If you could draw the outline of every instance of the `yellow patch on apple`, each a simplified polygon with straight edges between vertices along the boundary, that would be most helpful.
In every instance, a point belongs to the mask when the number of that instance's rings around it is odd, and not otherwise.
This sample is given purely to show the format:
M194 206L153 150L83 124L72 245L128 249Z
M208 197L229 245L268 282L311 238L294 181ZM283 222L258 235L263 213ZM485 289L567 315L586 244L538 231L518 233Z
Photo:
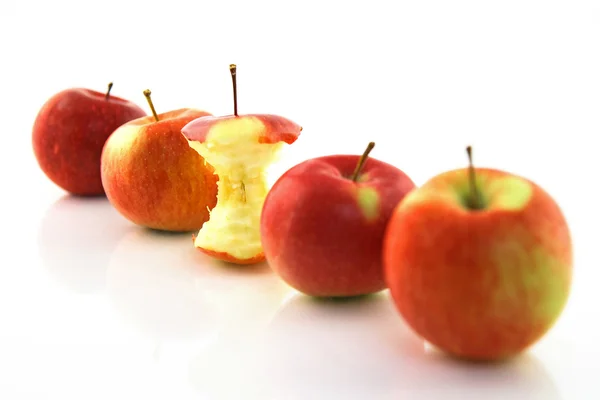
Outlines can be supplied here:
M481 190L481 198L485 209L516 211L523 209L528 203L533 193L533 189L530 183L518 176L500 176L488 177L480 174L475 177L476 184ZM420 190L409 193L402 202L402 207L407 207L424 202L431 203L432 199L436 199L445 204L453 204L458 207L469 209L466 205L470 192L468 176L469 170L465 168L454 170L441 174L441 179L425 183Z
M363 214L367 220L372 221L376 219L379 214L380 199L379 195L374 188L368 187L359 187L357 191L357 199L360 207Z
M489 194L490 198L490 207L512 211L517 211L523 209L528 203L533 193L533 188L530 183L519 177L515 176L508 176L488 181L486 190Z

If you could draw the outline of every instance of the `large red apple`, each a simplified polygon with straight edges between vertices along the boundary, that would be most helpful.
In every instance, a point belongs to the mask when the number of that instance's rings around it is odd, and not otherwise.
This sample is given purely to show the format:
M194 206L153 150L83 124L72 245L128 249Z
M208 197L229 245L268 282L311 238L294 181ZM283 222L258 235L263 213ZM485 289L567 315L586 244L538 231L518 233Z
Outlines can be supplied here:
M181 128L194 119L211 114L201 110L185 108L157 114L150 98L150 90L145 93L154 115L137 119L124 124L115 131L107 141L102 154L102 180L108 199L123 216L137 225L159 230L184 232L198 230L209 217L209 210L216 204L217 182L218 178L213 169L196 151L192 150L181 133Z
M387 222L395 207L416 185L403 171L392 165L367 156L375 144L371 142L362 157L357 155L332 155L307 160L291 168L276 181L266 198L262 212L261 223L262 242L266 258L269 264L282 279L297 290L311 296L344 297L368 294L385 289L381 255L382 242Z
M541 338L555 323L566 304L570 290L572 267L572 250L569 229L559 207L552 197L532 181L501 170L481 168L475 169L471 160L469 168L448 171L436 176L406 197L397 207L389 222L383 248L386 281L400 314L416 332L436 347L458 357L482 360L496 360L516 355Z
M111 133L124 123L146 115L145 111L131 101L111 95L112 82L105 93L83 88L73 88L64 90L51 97L41 108L34 122L32 138L33 150L40 167L49 179L64 190L75 195L103 195L104 191L101 180L100 164L103 146Z
M299 125L284 117L266 114L257 114L237 115L236 67L233 63L230 67L234 91L234 115L201 117L191 122L182 129L183 135L188 139L189 145L211 164L219 177L217 204L211 211L209 220L194 238L195 247L215 259L237 264L254 264L265 260L260 235L260 215L265 197L269 189L267 182L267 169L278 157L283 147L296 141L302 129Z

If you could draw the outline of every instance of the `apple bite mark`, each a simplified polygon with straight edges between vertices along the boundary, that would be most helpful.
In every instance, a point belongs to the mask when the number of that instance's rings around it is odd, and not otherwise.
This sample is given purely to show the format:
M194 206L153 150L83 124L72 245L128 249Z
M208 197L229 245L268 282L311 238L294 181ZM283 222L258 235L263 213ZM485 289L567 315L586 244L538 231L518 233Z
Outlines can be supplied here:
M215 168L215 172L219 177L218 185L217 204L212 210L209 219L198 233L195 244L199 247L216 255L220 253L227 253L232 260L227 261L252 259L262 252L259 230L260 213L264 199L268 191L266 176L266 170L275 160L284 143L272 145L258 144L255 137L255 142L248 140L226 145L208 141L204 143L189 141L190 146L202 156Z
M205 117L194 120L182 128L182 133L188 140L188 144L210 163L219 177L217 203L210 213L210 217L196 236L195 246L212 257L225 261L240 264L256 263L264 260L260 234L260 219L263 203L269 189L267 181L267 168L276 161L283 147L294 142L300 134L301 127L286 118L267 114L237 115L236 67L230 66L234 90L234 115L219 117Z

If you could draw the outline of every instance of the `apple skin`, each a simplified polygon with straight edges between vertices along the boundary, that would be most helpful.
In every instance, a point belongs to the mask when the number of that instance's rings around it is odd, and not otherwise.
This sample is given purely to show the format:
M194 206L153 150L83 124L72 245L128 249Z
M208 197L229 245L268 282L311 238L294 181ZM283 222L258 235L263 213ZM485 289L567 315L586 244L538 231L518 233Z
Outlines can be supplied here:
M558 319L568 299L572 276L572 247L569 227L559 207L550 195L532 181L500 170L476 168L477 184L486 204L483 210L474 211L465 206L469 191L468 169L452 170L436 176L406 197L396 208L387 227L383 250L386 281L400 314L416 333L441 350L460 358L484 361L501 360L517 355L542 337Z
M238 135L240 130L244 130L245 136L251 136L257 143L264 144L276 144L282 142L289 144L294 143L299 137L303 127L284 117L271 114L246 114L243 115L207 116L192 122L182 130L183 134L191 141L196 141L202 143L213 141L217 143L222 142L227 143L231 136L222 133L228 131Z
M261 237L266 258L270 266L286 283L306 295L318 297L349 297L374 293L385 289L381 255L382 242L387 222L395 207L415 186L414 182L402 171L394 166L374 158L368 158L356 183L350 179L360 159L359 155L330 155L307 160L286 171L275 183L265 199L261 217Z
M32 139L33 151L40 167L47 177L58 186L71 194L83 196L97 196L104 195L104 189L102 185L100 167L102 150L106 140L118 127L127 122L146 115L145 111L133 102L111 95L106 99L106 94L84 88L70 88L55 94L43 105L37 115L33 126Z
M215 206L216 200L218 176L214 174L214 169L196 151L192 150L181 133L181 128L194 119L211 114L201 110L185 108L159 114L157 123L152 115L128 122L117 129L106 142L102 155L102 180L108 199L123 216L135 224L149 228L163 231L186 232L200 229L209 216L209 210Z

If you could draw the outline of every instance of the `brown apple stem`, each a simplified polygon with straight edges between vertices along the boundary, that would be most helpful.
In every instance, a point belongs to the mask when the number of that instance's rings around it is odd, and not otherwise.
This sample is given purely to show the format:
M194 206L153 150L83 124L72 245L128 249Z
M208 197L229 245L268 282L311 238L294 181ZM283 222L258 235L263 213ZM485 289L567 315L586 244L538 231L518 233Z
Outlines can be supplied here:
M234 110L234 115L238 117L237 104L237 87L236 76L237 68L235 64L230 64L230 71L232 79L233 89Z
M108 88L107 91L105 95L105 100L109 100L110 94L111 91L113 86L113 82L111 82L108 84Z
M145 89L143 93L146 98L148 103L156 122L160 121L159 120L158 115L151 99L151 92L149 89Z
M473 163L472 150L472 146L467 146L466 150L467 152L469 163L469 179L470 189L469 206L474 209L479 209L483 208L483 204L481 196L477 186L475 169Z
M367 147L366 149L360 158L354 171L352 177L352 181L356 182L360 173L362 170L368 158L369 154L372 150L374 148L375 144L374 142L370 142Z

